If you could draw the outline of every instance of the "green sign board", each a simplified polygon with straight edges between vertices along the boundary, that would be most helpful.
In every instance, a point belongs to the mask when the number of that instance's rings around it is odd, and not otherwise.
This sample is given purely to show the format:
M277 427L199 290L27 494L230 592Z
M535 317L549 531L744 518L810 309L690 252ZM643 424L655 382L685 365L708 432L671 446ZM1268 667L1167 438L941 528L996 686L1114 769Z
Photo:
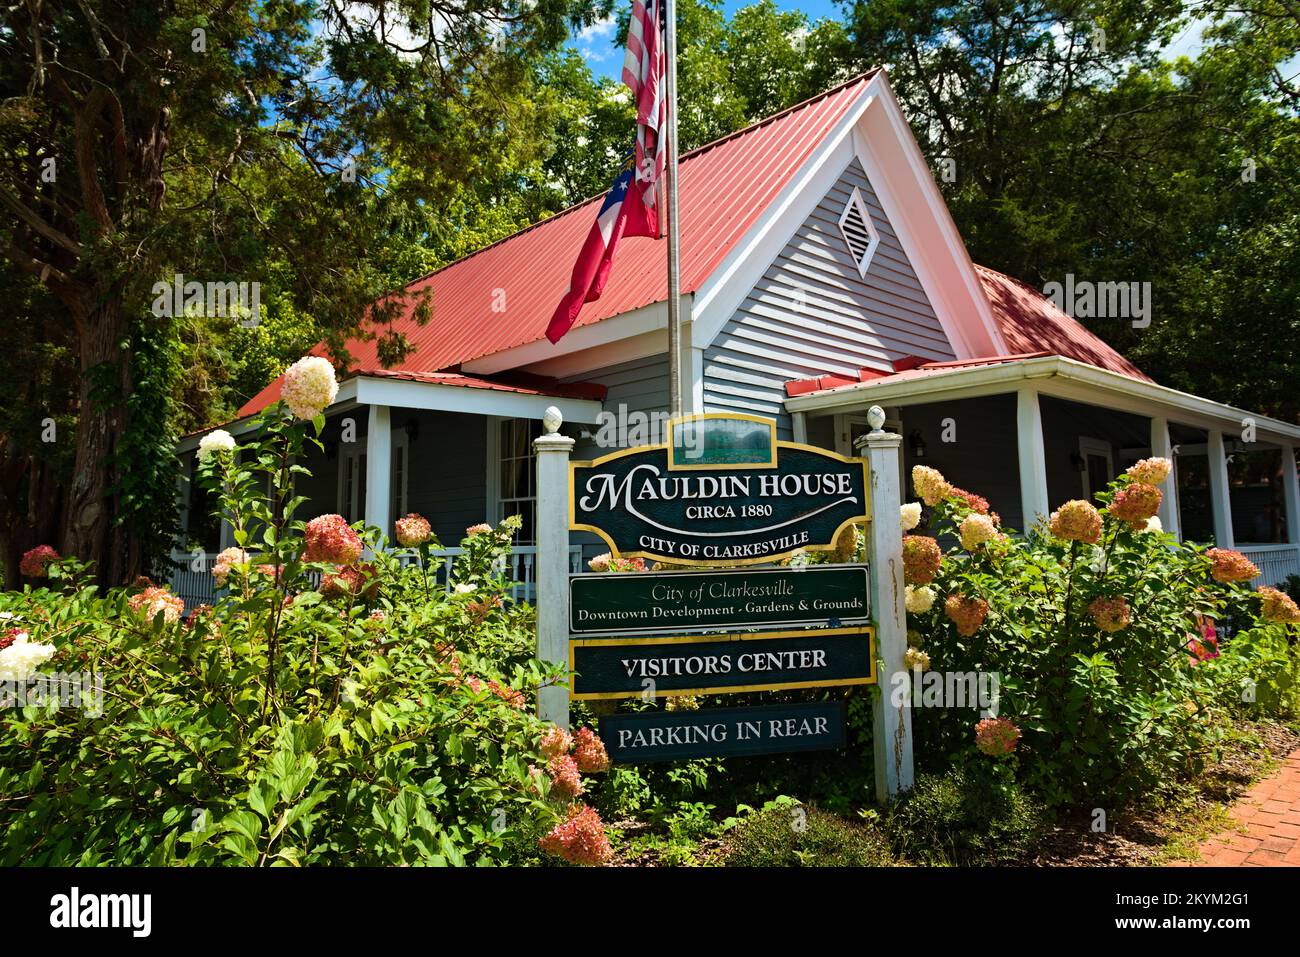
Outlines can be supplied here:
M711 428L702 427L699 416L670 423L670 442L612 453L590 462L570 462L570 527L599 534L617 557L640 557L682 564L742 565L769 562L801 550L831 549L839 533L852 523L866 521L869 513L867 463L808 445L771 441L775 424L752 416L704 416ZM745 433L730 434L722 427L727 423L762 424L772 448L770 457Z
M570 665L573 700L634 698L653 690L655 696L796 689L874 683L875 675L874 632L872 628L841 628L806 631L754 633L702 638L685 637L592 639L570 641Z
M601 716L598 730L611 760L616 763L643 763L713 757L730 757L836 749L846 744L844 702L813 702L692 711L651 711Z
M870 619L868 571L864 565L812 565L801 568L731 569L701 572L582 574L569 577L570 631L576 635L602 636L763 627L862 625Z

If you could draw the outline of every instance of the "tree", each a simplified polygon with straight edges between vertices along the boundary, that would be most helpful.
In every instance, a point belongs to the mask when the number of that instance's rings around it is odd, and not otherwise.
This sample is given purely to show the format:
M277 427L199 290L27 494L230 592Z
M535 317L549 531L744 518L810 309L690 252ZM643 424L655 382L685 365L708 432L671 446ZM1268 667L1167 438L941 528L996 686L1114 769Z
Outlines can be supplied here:
M231 276L257 281L261 264L277 258L294 266L289 291L297 307L319 322L336 345L365 324L387 360L399 359L408 345L384 325L406 304L385 292L384 275L364 255L387 225L396 199L383 188L388 164L404 164L407 189L426 197L526 160L535 147L530 64L562 42L568 22L588 22L595 11L588 0L488 0L468 6L437 0L217 3L182 0L127 5L103 0L49 1L6 6L0 31L0 204L8 214L0 227L0 247L11 264L39 281L67 315L65 335L78 372L76 444L61 535L62 549L98 563L104 577L118 581L137 570L140 560L108 494L125 476L119 449L131 426L127 401L134 388L132 336L155 331L152 284L180 272L215 281ZM200 274L218 261L225 276Z

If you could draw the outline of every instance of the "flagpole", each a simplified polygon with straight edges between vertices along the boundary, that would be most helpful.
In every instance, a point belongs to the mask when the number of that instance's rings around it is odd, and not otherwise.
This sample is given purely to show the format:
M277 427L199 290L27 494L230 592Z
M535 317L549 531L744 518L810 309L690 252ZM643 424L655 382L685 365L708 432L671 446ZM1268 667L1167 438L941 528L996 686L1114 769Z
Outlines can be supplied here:
M668 222L667 238L669 401L670 417L682 415L681 361L679 219L678 186L678 144L676 72L676 0L664 0L666 7L665 37L667 118L668 133L665 180Z

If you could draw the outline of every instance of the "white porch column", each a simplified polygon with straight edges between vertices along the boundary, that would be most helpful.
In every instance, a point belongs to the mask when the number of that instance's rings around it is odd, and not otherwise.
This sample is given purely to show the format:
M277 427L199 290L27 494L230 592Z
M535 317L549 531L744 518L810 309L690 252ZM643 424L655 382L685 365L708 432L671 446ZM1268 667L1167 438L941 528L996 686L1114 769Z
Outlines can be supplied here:
M544 434L533 441L537 467L536 502L537 516L536 597L537 657L544 662L568 664L569 616L567 587L569 570L569 509L568 505L569 457L576 440L556 433L563 420L559 410L553 406L546 410L543 419ZM541 718L567 728L569 721L569 698L566 684L541 687L538 694L538 713Z
M1283 487L1287 534L1287 541L1292 544L1300 545L1300 479L1297 474L1297 466L1294 446L1290 444L1281 444L1281 454L1282 482Z
M795 412L791 414L793 441L803 444L807 444L807 432L806 413L802 412Z
M1207 437L1207 451L1209 486L1211 495L1215 541L1216 546L1231 549L1234 545L1232 527L1230 493L1223 434L1220 430L1209 430Z
M1173 534L1181 539L1181 533L1177 494L1177 475L1175 469L1171 469L1170 475L1165 484L1158 516L1165 532ZM1163 457L1173 462L1173 455L1167 419L1160 417L1152 417L1150 425L1151 429L1151 453L1153 457Z
M868 528L872 615L876 623L877 655L880 664L877 686L872 695L874 760L877 799L883 804L913 785L912 726L909 702L894 703L893 676L907 673L904 658L907 649L901 526L898 519L901 502L898 467L903 436L881 430L886 417L881 407L873 406L867 414L872 431L858 440L858 446L867 456L869 467L872 520Z
M384 536L391 539L394 530L389 526L390 503L392 442L389 406L371 404L369 410L366 455L366 493L364 507L365 522L369 526L376 526Z
M1037 391L1031 386L1021 386L1017 392L1017 443L1022 512L1022 531L1028 533L1040 516L1045 518L1051 514L1046 477L1045 453L1041 413Z

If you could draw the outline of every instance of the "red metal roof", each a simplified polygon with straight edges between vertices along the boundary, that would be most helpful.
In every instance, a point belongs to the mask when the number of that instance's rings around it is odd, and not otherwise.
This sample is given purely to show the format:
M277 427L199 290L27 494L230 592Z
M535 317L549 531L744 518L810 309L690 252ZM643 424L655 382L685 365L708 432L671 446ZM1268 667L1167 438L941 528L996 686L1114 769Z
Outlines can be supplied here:
M975 268L1007 345L1012 353L1045 353L1070 358L1144 381L1153 381L1127 359L1074 319L1056 307L1052 301L1033 288L1004 274L977 264Z
M591 227L601 195L585 201L411 283L409 290L432 290L433 319L422 327L405 317L393 324L415 347L407 359L392 368L405 373L445 370L476 358L541 339L554 309L568 285L577 252ZM875 73L870 71L814 98L680 157L681 288L684 293L697 290L849 109ZM621 242L602 299L586 304L575 325L583 326L667 299L665 242L632 237ZM370 373L382 369L374 342L349 341L354 369ZM258 410L278 396L278 380L239 409L241 417Z

